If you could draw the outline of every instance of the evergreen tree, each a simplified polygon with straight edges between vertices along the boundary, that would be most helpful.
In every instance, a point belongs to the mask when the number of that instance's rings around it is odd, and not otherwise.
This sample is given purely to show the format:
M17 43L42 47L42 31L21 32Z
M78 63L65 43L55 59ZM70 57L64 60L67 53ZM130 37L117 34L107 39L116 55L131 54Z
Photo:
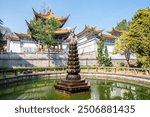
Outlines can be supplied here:
M97 60L99 64L99 66L112 66L111 58L110 58L108 53L107 46L104 46L104 39L102 38L97 42L98 48L98 53Z
M47 66L50 66L50 50L51 46L53 46L57 45L57 40L56 42L54 31L55 31L59 28L60 24L60 21L56 20L58 19L52 18L48 20L37 19L39 20L34 19L30 21L30 25L33 27L34 31L34 33L29 31L28 31L35 39L39 39L41 40L41 44L42 46L45 45L47 46L49 55L48 58L49 56L49 65Z
M104 40L102 39L97 42L98 49L98 53L97 60L99 64L99 66L102 66L104 63L104 56L103 52L104 46Z
M3 22L0 18L0 25L4 24L3 23Z
M0 50L1 52L4 48L3 47L4 45L3 40L4 34L2 34L1 30L0 32ZM3 22L0 18L0 25L3 25Z
M117 27L116 25L115 29L127 31L129 30L130 21L128 21L125 19L123 20L117 24Z
M111 57L109 57L107 46L105 46L104 51L104 65L107 66L112 66Z
M60 22L54 18L52 18L48 20L44 20L44 21L40 19L36 20L35 19L30 21L30 24L33 28L35 33L30 32L34 38L39 39L41 40L41 44L44 45L45 45L49 48L52 46L57 44L57 42L55 38L53 37L55 37L54 32L55 31L59 28L60 24Z

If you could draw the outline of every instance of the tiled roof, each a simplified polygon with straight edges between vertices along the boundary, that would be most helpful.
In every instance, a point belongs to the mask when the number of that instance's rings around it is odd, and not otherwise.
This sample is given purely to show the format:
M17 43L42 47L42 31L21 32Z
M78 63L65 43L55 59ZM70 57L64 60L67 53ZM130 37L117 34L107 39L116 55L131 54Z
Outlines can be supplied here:
M111 31L107 31L108 33L112 33L116 32L119 33L123 33L121 32L123 31L119 30L113 28Z
M19 37L27 37L31 38L31 35L30 34L20 33L14 33Z
M112 39L116 39L116 37L112 35L104 34L102 34L98 36L99 40L101 37Z
M102 32L104 30L97 30L96 27L92 27L88 26L85 25L85 29L84 27L83 31L81 31L81 32L77 34L77 36L81 36L82 34L91 32L92 33L98 34Z
M69 17L71 15L69 15L65 17L61 17L57 16L50 10L45 14L41 13L37 13L33 8L33 13L34 11L35 16L41 18L39 17L46 19L56 18L57 20L62 21L66 21Z

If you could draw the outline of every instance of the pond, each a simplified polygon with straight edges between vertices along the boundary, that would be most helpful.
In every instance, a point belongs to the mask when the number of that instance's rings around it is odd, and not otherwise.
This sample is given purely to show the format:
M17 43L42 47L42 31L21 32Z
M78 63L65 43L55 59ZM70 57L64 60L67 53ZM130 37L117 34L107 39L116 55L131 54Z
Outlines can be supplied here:
M56 79L44 79L40 78L42 79L37 79L25 81L18 82L7 85L0 86L0 99L3 100L3 99L8 100L150 100L150 87L145 85L141 85L128 83L118 82L120 81L101 80L87 79L91 86L91 88L90 92L74 94L71 95L58 92L59 91L55 91L54 86L58 80Z

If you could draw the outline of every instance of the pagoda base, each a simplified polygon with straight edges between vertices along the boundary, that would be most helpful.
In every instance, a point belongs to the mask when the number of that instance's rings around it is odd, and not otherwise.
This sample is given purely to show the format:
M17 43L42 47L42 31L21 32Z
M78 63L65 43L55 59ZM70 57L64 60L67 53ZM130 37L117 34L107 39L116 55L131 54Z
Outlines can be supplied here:
M60 91L61 92L70 93L68 94L75 93L86 92L90 90L90 86L88 84L85 80L62 80L59 82L54 86L56 90Z
M69 74L66 76L66 80L81 80L81 76L78 74Z

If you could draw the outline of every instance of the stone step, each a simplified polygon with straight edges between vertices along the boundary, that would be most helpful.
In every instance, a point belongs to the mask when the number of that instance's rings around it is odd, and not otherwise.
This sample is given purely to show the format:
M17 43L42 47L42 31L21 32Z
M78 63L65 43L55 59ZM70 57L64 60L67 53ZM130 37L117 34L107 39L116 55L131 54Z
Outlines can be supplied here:
M76 86L87 85L89 83L82 82L78 83L74 82L76 83L72 82L72 83L63 82L59 82L56 84L60 85L69 86Z
M89 91L90 90L90 86L88 85L72 86L60 85L56 84L58 85L55 85L56 90L60 90L58 91L62 90L60 91L65 91L69 93L73 93L82 92Z

